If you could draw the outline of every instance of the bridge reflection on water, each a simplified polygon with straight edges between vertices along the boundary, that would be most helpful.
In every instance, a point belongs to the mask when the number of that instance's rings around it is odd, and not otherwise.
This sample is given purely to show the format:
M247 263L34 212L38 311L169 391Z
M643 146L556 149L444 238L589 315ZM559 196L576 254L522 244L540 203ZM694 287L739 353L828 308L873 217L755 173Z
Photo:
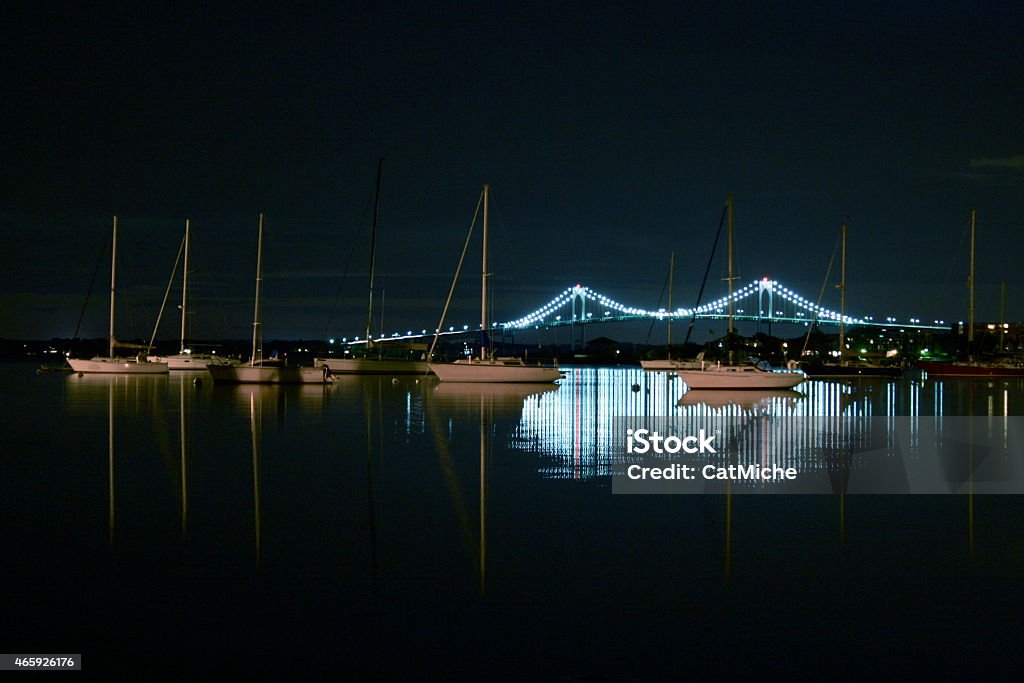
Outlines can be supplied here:
M483 419L490 442L509 453L533 455L536 473L544 478L590 481L602 486L631 463L625 451L626 426L646 426L664 433L720 433L728 448L701 463L779 465L829 477L828 489L847 491L851 472L873 472L874 482L889 482L893 488L876 492L914 491L914 481L928 481L922 492L956 492L967 476L982 473L992 482L1011 487L998 492L1024 492L1019 416L1024 415L1024 380L947 381L921 378L827 380L808 380L792 391L742 392L689 391L675 375L627 368L566 367L558 385L465 385L438 383L432 378L342 377L331 387L242 387L221 393L182 379L68 377L64 383L71 412L115 413L120 428L147 434L155 423L161 434L174 432L179 426L165 424L164 401L173 403L182 425L193 420L215 423L217 433L225 433L226 411L250 423L253 410L296 433L283 440L310 439L310 431L340 434L324 443L378 442L383 453L390 443L460 453L475 446L467 440ZM772 490L773 484L755 483L759 490ZM977 443L973 450L954 449ZM237 424L231 434L242 437Z
M900 380L807 381L792 391L752 392L689 391L673 374L647 373L639 369L594 369L572 368L558 390L534 394L523 398L522 416L508 438L510 448L532 452L540 457L539 473L544 477L583 479L611 476L626 467L625 425L645 425L654 429L680 427L693 434L699 428L733 435L730 452L719 456L738 464L774 464L797 467L801 471L845 472L860 467L885 465L894 471L876 476L906 483L908 475L900 468L950 443L966 443L967 429L977 429L966 417L986 417L974 438L992 439L1000 460L1006 460L1013 450L1016 421L1010 418L1021 414L1020 380L989 382L949 382L911 378Z

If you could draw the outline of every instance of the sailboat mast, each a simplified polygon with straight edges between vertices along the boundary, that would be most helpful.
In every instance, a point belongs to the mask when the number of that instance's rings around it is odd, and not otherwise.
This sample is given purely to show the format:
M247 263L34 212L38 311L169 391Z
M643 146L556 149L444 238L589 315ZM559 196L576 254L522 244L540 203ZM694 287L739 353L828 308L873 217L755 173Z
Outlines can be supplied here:
M366 329L366 349L370 348L372 336L372 327L375 269L375 248L380 209L380 193L383 159L379 160L376 182L374 213L371 233L370 248L369 293L368 311Z
M1004 345L1006 332L1005 317L1005 292L1006 288L1005 283L1005 279L1001 279L1001 286L1000 311L1000 324L999 326L1000 344L999 348L1001 353L1004 349Z
M481 295L481 330L482 334L481 345L481 360L485 360L487 355L484 340L486 336L487 326L487 291L488 269L488 218L489 196L489 185L485 184L483 187L483 211L482 264Z
M732 299L733 295L734 264L733 223L733 194L727 196L727 224L728 246L728 297L729 301L728 310L728 326L727 331L730 336L733 331L734 304Z
M841 364L845 353L845 306L846 296L845 292L846 282L846 246L847 224L844 220L841 230L842 251L841 270L841 283L837 286L840 290L840 318L838 342Z
M669 359L671 357L672 335L672 314L673 310L672 305L672 296L674 272L675 253L672 250L670 257L669 288L668 295L668 312L669 310L667 337Z
M968 357L972 362L974 358L974 328L975 306L975 236L976 212L972 209L970 216L970 230L971 234L970 251L970 268L968 281L969 293L968 338Z
M257 262L253 330L252 353L250 359L250 367L256 366L256 357L260 335L260 297L262 281L262 240L263 232L264 216L261 212L259 216L258 239ZM262 361L262 350L260 347L260 361Z
M733 288L734 286L734 259L733 226L734 215L733 208L733 194L727 195L727 224L728 246L728 323L727 334L728 356L728 363L732 366L733 360L732 337L734 330L733 326L734 316Z
M179 353L185 353L186 317L186 306L187 292L189 244L190 221L186 218L184 249L183 281L181 311L181 336Z
M117 237L117 216L113 216L113 223L112 245L111 266L110 295L109 327L108 334L108 357L114 358L115 340L114 324L115 322L115 285Z

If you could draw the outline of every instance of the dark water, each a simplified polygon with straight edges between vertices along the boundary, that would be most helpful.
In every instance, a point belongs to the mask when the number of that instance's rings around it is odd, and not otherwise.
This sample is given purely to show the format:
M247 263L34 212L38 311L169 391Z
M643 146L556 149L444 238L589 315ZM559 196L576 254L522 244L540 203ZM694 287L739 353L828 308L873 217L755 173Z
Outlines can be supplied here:
M85 675L185 674L233 680L273 670L302 678L471 678L642 680L717 673L820 669L824 674L912 665L914 671L971 672L1018 662L1024 633L1024 498L1012 495L613 496L613 417L770 411L803 415L1021 416L1024 412L1021 381L859 381L806 383L797 398L782 395L754 405L679 405L680 384L627 369L572 369L560 386L546 389L463 387L416 379L344 378L331 387L216 387L202 375L130 378L34 374L34 365L6 365L0 378L3 404L3 652L82 652Z

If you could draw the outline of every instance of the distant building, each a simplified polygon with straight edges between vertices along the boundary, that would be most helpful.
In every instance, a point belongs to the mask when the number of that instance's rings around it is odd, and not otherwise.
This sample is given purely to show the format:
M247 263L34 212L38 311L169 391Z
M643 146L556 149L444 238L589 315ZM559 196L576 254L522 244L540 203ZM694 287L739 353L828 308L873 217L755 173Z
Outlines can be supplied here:
M974 322L974 339L976 348L981 352L990 353L1003 351L1008 352L1018 352L1024 349L1024 323L1006 323ZM966 339L967 333L967 322L958 322L951 326L953 334Z

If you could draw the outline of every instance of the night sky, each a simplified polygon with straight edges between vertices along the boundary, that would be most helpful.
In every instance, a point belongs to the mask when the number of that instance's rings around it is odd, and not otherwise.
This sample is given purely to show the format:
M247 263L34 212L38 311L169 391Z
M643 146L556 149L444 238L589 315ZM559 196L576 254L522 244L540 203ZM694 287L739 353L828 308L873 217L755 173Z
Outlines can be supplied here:
M849 214L848 311L857 315L959 319L966 317L967 221L972 207L978 211L978 319L999 319L999 280L1007 279L1007 319L1024 321L1024 39L1024 5L1018 2L892 3L737 3L369 3L161 10L132 3L117 8L32 2L4 5L0 30L2 164L0 168L0 337L63 338L72 334L113 215L119 215L122 298L118 336L149 336L187 217L193 222L194 336L246 338L250 330L258 213L266 214L264 323L267 338L359 335L365 323L368 236L377 160L384 157L378 268L387 331L435 327L482 184L491 183L496 319L505 321L537 308L566 286L581 282L630 306L656 307L673 249L677 254L675 304L693 304L726 196L735 194L737 267L742 281L769 275L816 299L844 216ZM479 252L473 248L452 322L478 320ZM105 336L107 260L103 262L80 336ZM722 293L723 260L712 268L711 297ZM351 253L352 263L333 319L331 313ZM162 336L176 337L173 319Z

